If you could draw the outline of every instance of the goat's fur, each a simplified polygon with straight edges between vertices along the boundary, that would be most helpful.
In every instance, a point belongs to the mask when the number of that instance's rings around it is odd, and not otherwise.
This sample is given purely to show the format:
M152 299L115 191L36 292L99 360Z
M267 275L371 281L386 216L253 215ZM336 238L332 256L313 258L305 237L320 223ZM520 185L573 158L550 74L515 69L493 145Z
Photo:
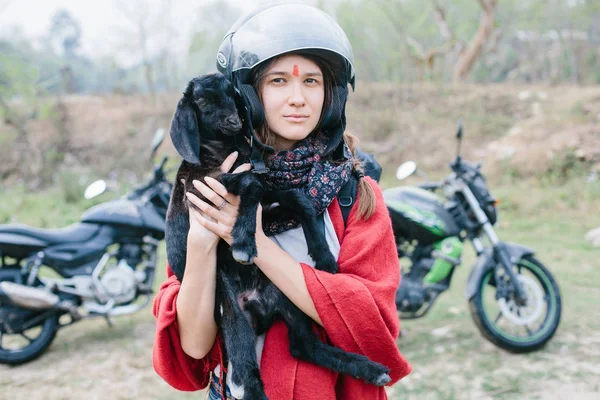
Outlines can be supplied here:
M215 319L222 335L226 354L233 367L229 378L235 385L243 388L243 399L266 399L255 353L256 336L265 333L276 317L282 317L288 328L291 354L296 357L377 385L384 385L390 381L389 369L361 355L347 352L321 342L312 328L312 320L298 308L254 265L240 265L251 263L256 254L255 233L258 202L265 204L280 203L275 209L280 213L290 209L301 223L311 257L315 260L316 268L333 273L337 272L338 266L326 243L324 233L319 227L315 210L308 198L299 190L268 191L261 177L249 171L237 174L223 173L218 169L228 154L236 150L235 135L241 135L242 126L234 100L234 88L222 74L210 74L193 79L188 85L175 111L170 132L175 148L184 158L177 174L167 215L166 228L167 257L171 268L179 280L183 280L185 266L189 225L189 207L194 207L184 194L188 190L203 198L192 184L192 180L210 176L220 181L230 193L241 196L238 217L232 232L233 242L231 248L222 239L217 246L217 277L215 307ZM236 166L247 160L240 156L236 162Z

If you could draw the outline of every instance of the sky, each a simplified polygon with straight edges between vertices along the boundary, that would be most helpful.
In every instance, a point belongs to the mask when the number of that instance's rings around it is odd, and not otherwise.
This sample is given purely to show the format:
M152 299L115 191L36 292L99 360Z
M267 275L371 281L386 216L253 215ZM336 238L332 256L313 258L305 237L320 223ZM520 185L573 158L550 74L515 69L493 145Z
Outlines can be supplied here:
M130 0L102 0L98 1L84 0L0 0L0 36L7 36L15 26L19 27L26 35L32 38L38 37L46 33L50 25L51 18L58 9L66 9L82 26L81 52L90 55L99 54L108 54L113 50L115 45L121 38L123 27L132 26L119 9L119 3ZM159 2L171 2L169 8L177 30L177 36L184 38L189 38L196 17L195 13L200 5L211 0L141 0L145 6L150 7ZM229 3L246 10L261 2L261 0L228 0ZM178 41L178 45L184 47L186 43Z

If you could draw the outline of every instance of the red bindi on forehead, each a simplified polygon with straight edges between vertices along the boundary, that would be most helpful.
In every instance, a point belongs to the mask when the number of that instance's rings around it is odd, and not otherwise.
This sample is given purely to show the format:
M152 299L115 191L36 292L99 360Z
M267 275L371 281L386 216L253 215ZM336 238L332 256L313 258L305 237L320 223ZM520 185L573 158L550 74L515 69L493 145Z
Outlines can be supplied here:
M294 65L293 68L293 72L292 72L294 76L298 77L299 75L299 70L297 65Z

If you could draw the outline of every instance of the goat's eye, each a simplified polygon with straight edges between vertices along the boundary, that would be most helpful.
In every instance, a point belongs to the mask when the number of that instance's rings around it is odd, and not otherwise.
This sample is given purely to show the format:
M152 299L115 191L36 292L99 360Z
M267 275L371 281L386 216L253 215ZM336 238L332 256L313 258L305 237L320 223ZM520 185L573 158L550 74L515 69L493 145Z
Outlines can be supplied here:
M198 107L202 108L207 105L207 103L204 98L200 98L196 100L196 105L197 103Z

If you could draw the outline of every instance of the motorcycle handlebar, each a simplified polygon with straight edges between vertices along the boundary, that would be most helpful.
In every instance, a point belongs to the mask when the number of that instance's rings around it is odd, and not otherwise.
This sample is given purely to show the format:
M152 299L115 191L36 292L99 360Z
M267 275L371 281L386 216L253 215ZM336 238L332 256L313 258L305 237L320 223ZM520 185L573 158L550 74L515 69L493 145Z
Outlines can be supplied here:
M165 155L162 160L159 168L161 170L163 170L165 165L168 160L168 157Z
M443 186L444 185L440 182L429 182L419 185L420 188L431 191L435 190Z
M145 192L154 186L160 181L164 179L164 174L163 170L165 165L169 158L165 155L162 160L160 165L154 167L154 175L150 182L134 188L131 193L131 194L127 196L130 199L140 198Z

